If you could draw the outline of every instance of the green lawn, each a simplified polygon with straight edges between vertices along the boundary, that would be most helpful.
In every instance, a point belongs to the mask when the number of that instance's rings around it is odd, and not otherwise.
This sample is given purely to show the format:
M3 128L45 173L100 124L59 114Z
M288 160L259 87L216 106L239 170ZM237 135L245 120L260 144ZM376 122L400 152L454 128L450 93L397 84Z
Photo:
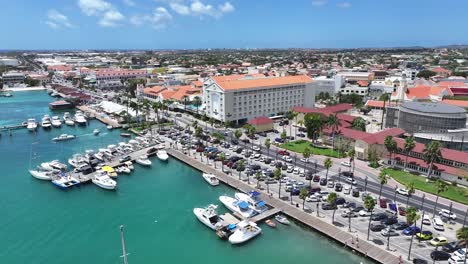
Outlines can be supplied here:
M320 155L338 158L344 157L344 155L343 154L339 155L339 153L335 150L324 148L325 149L314 147L312 146L309 141L303 140L296 140L298 141L293 141L288 143L284 143L280 145L280 147L285 149L299 153L303 153L304 149L308 147L313 155Z
M436 185L432 182L426 182L426 178L421 176L416 175L400 170L386 168L383 170L395 180L402 184L407 184L414 181L415 188L422 191L434 194L436 194ZM445 198L465 204L468 204L468 197L464 195L466 194L466 189L450 185L447 191L441 194L440 196Z

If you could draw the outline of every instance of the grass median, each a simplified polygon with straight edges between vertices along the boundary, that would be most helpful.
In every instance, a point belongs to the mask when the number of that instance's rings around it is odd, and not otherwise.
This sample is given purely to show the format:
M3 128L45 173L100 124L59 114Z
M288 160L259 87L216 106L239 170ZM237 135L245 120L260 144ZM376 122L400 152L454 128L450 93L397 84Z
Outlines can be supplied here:
M410 182L414 182L415 189L430 193L437 195L437 189L435 183L430 181L426 183L426 177L415 175L408 172L402 170L386 168L383 171L401 184L406 185L410 183ZM449 185L447 191L440 194L440 196L451 200L465 204L468 204L468 196L467 189L465 188Z
M288 143L284 143L280 145L280 147L285 149L299 153L303 153L305 148L309 148L312 154L315 155L320 155L338 158L340 158L344 157L344 155L335 150L327 148L319 148L312 145L309 141L303 140L296 140L298 141L293 141Z

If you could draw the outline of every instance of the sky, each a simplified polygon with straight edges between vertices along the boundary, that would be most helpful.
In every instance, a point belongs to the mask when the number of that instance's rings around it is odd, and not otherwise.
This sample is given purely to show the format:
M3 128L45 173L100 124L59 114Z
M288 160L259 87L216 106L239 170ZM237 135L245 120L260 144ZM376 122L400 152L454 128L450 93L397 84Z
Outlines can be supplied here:
M354 48L377 47L432 46L455 44L468 44L468 17L465 12L468 8L468 0L287 0L90 0L0 0L0 49L18 50L25 49L187 49L210 48Z

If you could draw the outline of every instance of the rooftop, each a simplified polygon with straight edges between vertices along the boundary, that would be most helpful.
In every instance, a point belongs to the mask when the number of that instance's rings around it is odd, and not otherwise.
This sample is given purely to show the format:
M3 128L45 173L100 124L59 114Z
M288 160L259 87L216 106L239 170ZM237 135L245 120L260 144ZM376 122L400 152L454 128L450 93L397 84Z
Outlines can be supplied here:
M420 102L419 102L407 102L403 103L402 107L420 112L431 113L453 114L458 113L465 113L464 109L457 106L450 105L443 103Z
M237 75L235 76L217 76L211 78L224 90L234 90L243 89L258 88L267 87L288 85L297 84L302 84L311 83L312 79L305 75L299 75L279 77L264 77L257 77L250 75Z

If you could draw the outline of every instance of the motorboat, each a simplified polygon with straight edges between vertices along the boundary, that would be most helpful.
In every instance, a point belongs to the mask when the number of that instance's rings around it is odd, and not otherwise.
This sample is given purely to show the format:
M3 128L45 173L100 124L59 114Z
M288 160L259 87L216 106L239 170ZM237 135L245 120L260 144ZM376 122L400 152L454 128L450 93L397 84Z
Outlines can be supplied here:
M215 186L219 185L219 180L215 175L206 173L203 173L202 176L210 185Z
M94 135L99 135L100 131L99 129L94 129L93 132Z
M144 166L151 166L152 164L152 163L148 158L146 155L143 155L139 157L134 161L137 163Z
M30 174L35 178L41 180L52 180L53 172L49 171L31 170L29 170Z
M113 158L112 152L109 149L105 148L100 148L99 151L101 153L106 157L109 158Z
M61 127L62 123L59 117L57 116L53 116L51 120L51 122L52 126L57 128L60 127Z
M130 170L134 170L134 167L132 162L131 161L127 161L123 163L124 165L125 166L129 168Z
M256 212L250 208L248 203L246 201L238 200L234 198L227 196L220 196L219 199L228 209L241 215L242 217L247 218L254 216Z
M27 129L30 131L36 131L37 127L37 123L35 119L31 118L32 119L28 119L27 122Z
M131 137L131 134L129 133L120 133L120 136L123 137Z
M85 116L82 111L76 111L75 116L75 122L79 124L80 125L86 125L87 123L86 117Z
M261 234L261 228L257 226L254 222L243 220L245 221L242 221L237 224L237 228L234 232L229 238L229 242L232 244L240 244L245 242L257 236L257 235Z
M274 221L270 219L266 219L268 220L265 220L265 224L269 226L270 227L275 228L276 226L276 225Z
M67 134L61 134L60 136L56 137L55 137L51 140L56 141L64 141L74 139L76 138L76 136Z
M103 174L105 175L98 175L92 178L92 182L96 185L104 189L113 190L117 187L117 182L109 177L110 176Z
M100 161L105 161L105 157L104 157L103 153L99 152L97 153L96 154L95 152L94 157Z
M68 163L75 168L79 168L83 166L83 165L87 165L86 159L83 155L79 154L76 154L71 157L73 158L68 159Z
M218 215L216 210L217 206L211 203L208 207L204 208L195 208L194 207L193 212L200 222L201 222L213 230L216 230L224 226L224 220L219 216Z
M71 177L67 176L63 177L59 177L58 179L52 180L52 183L58 187L62 189L66 189L73 186L80 184L81 183L77 180Z
M42 170L51 171L64 171L67 169L67 165L62 163L57 160L53 160L49 162L44 162L39 166Z
M112 130L113 128L113 126L112 125L108 125L107 128L108 130Z
M124 165L124 166L117 167L115 170L117 173L124 173L129 174L131 173L131 169Z
M102 173L112 178L117 178L118 176L117 172L115 171L113 167L109 166L103 166L101 169Z
M266 204L263 200L260 199L260 193L256 191L252 191L247 194L243 193L235 193L235 198L239 200L242 200L248 202L250 207L259 214L264 212L268 210L268 208Z
M64 113L63 119L66 125L70 126L74 126L75 124L75 123L72 118L68 112Z
M284 216L279 214L275 216L276 221L277 221L282 224L287 225L291 224L290 223L289 220Z
M52 125L50 119L49 115L44 115L43 119L42 117L42 121L41 125L42 127L48 129L49 127L50 129Z
M166 151L164 150L158 150L156 154L158 158L162 161L167 161L169 157Z

